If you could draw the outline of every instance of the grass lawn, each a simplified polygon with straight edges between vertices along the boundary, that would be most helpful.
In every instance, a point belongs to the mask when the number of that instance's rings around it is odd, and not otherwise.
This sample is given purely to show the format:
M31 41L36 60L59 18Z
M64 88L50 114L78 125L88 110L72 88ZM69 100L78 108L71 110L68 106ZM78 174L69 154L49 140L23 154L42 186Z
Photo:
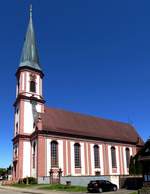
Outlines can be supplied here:
M27 184L29 185L25 184L21 184L15 183L17 184L13 184L9 186L20 188L35 188L39 185L35 184Z
M136 192L129 193L132 194L138 194L138 192L134 191Z
M43 185L37 184L27 184L29 185L23 184L15 184L11 185L11 186L19 188L32 188L46 190L50 190L61 191L76 192L86 192L87 190L87 188L86 187L78 186L65 185L59 184L51 184L53 185L47 184L45 185L41 184Z
M39 187L38 188L38 189L51 190L65 191L72 192L86 192L87 190L87 188L86 187L78 186L65 185L59 184L53 184L51 185L46 185Z

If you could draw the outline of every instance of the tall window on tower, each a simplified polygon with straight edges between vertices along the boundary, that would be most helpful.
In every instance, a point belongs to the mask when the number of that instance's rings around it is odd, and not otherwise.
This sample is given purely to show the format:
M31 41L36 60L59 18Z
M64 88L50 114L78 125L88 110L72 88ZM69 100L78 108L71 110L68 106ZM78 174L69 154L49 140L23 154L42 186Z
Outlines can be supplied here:
M81 155L80 151L81 153L80 148L80 144L79 143L75 143L74 146L74 156L75 164L75 168L80 168L81 166Z
M18 94L19 92L20 86L20 82L18 78L17 89Z
M57 141L52 141L51 144L51 167L58 167L58 145Z
M30 77L30 92L34 92L35 94L36 90L36 83L35 79L36 81L36 76L31 74Z
M98 145L94 145L94 160L95 168L100 168L100 164L99 151L99 146Z
M35 164L36 160L35 161L36 148L36 143L34 141L33 146L33 152L32 157L33 161L32 159L33 162L32 167L35 168Z
M111 147L111 152L112 164L112 168L116 168L116 151L115 147Z
M18 121L16 124L16 136L18 133Z
M34 92L35 94L36 90L36 85L35 81L30 81L30 92Z

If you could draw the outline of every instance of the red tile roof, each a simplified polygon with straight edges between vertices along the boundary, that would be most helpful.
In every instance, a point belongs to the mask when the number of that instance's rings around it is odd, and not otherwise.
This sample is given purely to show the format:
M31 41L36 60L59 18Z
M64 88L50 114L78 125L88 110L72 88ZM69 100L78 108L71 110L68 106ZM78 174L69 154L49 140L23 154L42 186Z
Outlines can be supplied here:
M64 134L79 136L83 136L91 138L106 139L106 140L124 142L134 143L138 143L139 145L143 145L143 141L140 137L136 131L134 127L126 123L118 122L87 115L85 115L78 113L70 112L62 110L49 108L45 107L45 111L42 115L42 119L43 129L44 130L51 132L63 133Z

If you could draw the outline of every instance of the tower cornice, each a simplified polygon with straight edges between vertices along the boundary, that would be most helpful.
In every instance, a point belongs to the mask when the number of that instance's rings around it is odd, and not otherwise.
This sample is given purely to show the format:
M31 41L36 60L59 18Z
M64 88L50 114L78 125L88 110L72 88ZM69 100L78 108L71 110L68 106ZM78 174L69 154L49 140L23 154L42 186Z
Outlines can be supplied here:
M32 96L28 97L30 96L24 96L26 95L19 94L17 98L16 99L15 103L13 105L15 108L16 106L21 99L29 100L30 101L34 101L44 104L45 102L45 101L41 96L41 99L37 99L39 98Z
M17 76L15 77L19 77L20 73L23 71L29 71L39 73L40 77L43 78L44 77L44 73L41 71L37 69L31 68L33 67L25 66L21 66L23 67L19 67L17 70L15 75Z

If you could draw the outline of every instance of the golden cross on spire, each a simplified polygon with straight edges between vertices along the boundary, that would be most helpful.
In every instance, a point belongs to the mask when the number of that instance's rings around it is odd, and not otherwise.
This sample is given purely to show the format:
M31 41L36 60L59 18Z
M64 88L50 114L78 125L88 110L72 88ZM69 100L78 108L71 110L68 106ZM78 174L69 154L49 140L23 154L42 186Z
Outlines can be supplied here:
M32 18L32 4L30 4L30 18Z

